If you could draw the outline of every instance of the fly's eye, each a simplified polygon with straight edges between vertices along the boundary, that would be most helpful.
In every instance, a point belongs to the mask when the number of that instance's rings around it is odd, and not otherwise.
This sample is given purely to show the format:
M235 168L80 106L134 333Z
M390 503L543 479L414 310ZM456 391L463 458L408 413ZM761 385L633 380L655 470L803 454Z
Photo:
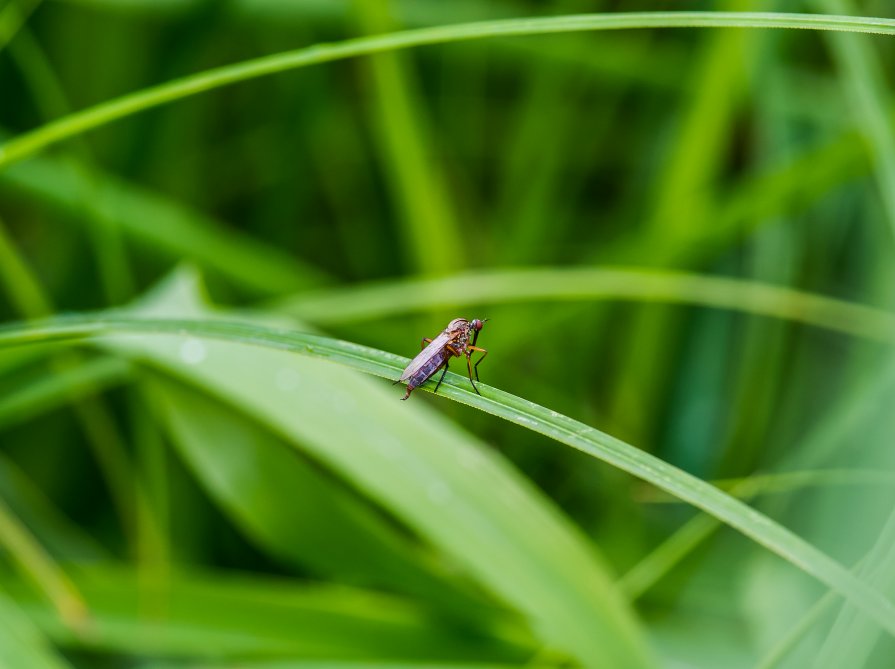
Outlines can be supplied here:
M483 327L483 321L478 319L474 319L471 324L473 329L477 331L480 331Z

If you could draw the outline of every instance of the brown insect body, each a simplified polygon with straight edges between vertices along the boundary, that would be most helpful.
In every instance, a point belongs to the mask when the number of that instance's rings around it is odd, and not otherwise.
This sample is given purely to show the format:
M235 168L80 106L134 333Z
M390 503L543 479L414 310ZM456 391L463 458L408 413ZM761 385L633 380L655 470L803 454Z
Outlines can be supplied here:
M423 384L437 372L440 368L444 367L443 377L451 358L466 355L468 362L473 351L481 351L483 355L476 364L477 365L488 351L469 344L470 335L476 341L479 332L482 328L484 321L476 319L472 320L458 318L451 321L446 328L425 347L407 366L397 382L407 382L407 391L403 399L407 399L412 391ZM470 381L478 394L478 390L472 380L472 367L470 367ZM441 382L440 378L435 391Z

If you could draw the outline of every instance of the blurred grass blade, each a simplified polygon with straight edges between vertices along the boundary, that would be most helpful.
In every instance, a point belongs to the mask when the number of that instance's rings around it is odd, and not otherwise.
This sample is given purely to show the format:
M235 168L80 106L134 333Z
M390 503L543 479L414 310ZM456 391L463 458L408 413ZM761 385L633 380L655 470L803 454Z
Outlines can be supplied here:
M399 53L382 53L371 58L365 69L370 75L380 158L384 164L394 198L402 212L404 243L414 269L419 274L440 274L462 267L466 264L462 246L464 235L454 215L437 151L433 151L433 142L426 123L427 113L423 106L409 62ZM389 0L353 0L357 21L364 32L383 33L393 29Z
M130 367L123 361L112 356L93 360L84 360L38 379L34 382L0 398L0 429L21 423L71 403L73 397L78 397L86 393L97 394L110 387L122 382L127 376Z
M195 475L225 512L261 547L284 562L311 569L314 574L358 585L385 587L445 605L455 612L487 611L487 602L450 588L451 575L420 546L371 509L369 505L250 418L220 402L174 382L160 379L151 381L150 389L177 447Z
M53 605L61 621L71 629L82 629L88 620L88 612L81 595L66 575L30 532L11 511L4 500L0 499L0 542L7 550L19 569L44 595Z
M259 77L317 64L419 46L498 37L606 30L697 27L780 28L895 34L895 19L801 14L733 12L646 12L579 15L513 19L434 27L318 45L250 60L202 72L138 91L67 116L19 136L0 146L0 168L35 154L50 145L136 113L210 90Z
M0 642L0 666L17 669L71 669L71 665L52 649L49 643L23 612L19 610L17 604L0 590L0 628L3 632Z
M122 231L134 243L180 260L190 260L236 285L262 295L282 295L324 282L326 278L322 272L279 249L244 234L221 222L175 201L109 174L97 174L96 208L100 215ZM81 198L83 176L75 163L54 158L41 158L0 173L0 183L16 197L27 197L40 203L57 206L90 224L94 221L85 215Z
M880 640L881 632L879 627L848 604L844 604L823 645L818 652L815 665L816 669L836 669L846 665L865 666L872 651ZM895 510L893 510L885 524L880 530L878 539L868 554L862 560L862 564L856 572L884 593L890 595L895 587Z
M893 238L895 238L895 133L887 113L891 87L886 81L886 76L871 42L856 35L836 34L831 33L826 37L840 73L840 78L848 100L852 106L869 153L873 156L878 187ZM843 14L852 14L855 8L850 0L814 0L812 4L824 11Z
M245 342L176 337L124 337L103 340L106 347L139 358L232 404L358 488L432 546L455 572L471 577L497 601L518 611L541 642L589 663L628 667L652 666L632 614L614 586L613 579L593 549L550 501L479 441L439 415L419 407L410 414L388 389L346 369L318 360L240 344ZM192 317L223 318L199 301L195 276L184 273L173 276L136 307L141 316L188 315Z
M47 496L45 492L5 455L0 455L0 493L18 518L35 536L46 549L60 561L88 561L107 558L109 554L81 528L76 525L57 508Z
M4 49L16 35L25 24L31 14L40 4L41 0L9 0L0 9L0 52Z
M0 218L0 281L8 297L15 305L19 313L27 317L35 317L47 315L52 313L52 308L30 270L10 239L5 223Z
M176 659L211 660L237 660L285 657L451 661L479 659L521 663L532 651L468 630L459 630L432 620L429 611L403 599L340 586L312 585L295 581L223 573L192 571L176 574L153 594L164 602L164 615L149 616L140 605L147 592L138 572L114 563L102 563L72 572L77 586L85 595L93 616L89 634L79 635L61 627L44 605L14 581L7 586L25 611L55 643L70 649Z
M654 485L718 518L830 587L891 632L895 634L895 607L886 597L857 578L844 567L787 529L715 487L623 442L584 424L511 394L480 384L481 396L468 389L468 379L453 373L447 373L439 395L482 410L532 430L606 462ZM65 319L0 328L0 347L45 341L134 334L145 335L135 340L146 347L151 340L172 338L145 336L170 334L176 341L167 343L168 350L172 351L169 370L185 373L179 350L189 345L190 337L220 339L290 352L339 363L350 368L391 379L397 378L408 361L404 358L351 343L298 333L233 323L148 320L106 317ZM332 395L318 409L331 412L341 410L348 396ZM228 370L208 369L218 383L226 382ZM266 399L255 399L255 410L267 411ZM416 492L408 491L411 495L406 504L419 504L414 499ZM337 466L357 465L341 460ZM508 566L501 563L500 570L504 574ZM387 411L388 404L380 404L380 410ZM241 397L246 403L252 402L250 397Z
M895 315L879 309L753 281L672 271L625 267L575 268L553 267L466 273L437 279L384 281L299 295L273 304L274 308L318 324L343 324L438 308L448 309L474 305L540 301L635 300L709 306L792 320L850 334L889 342L895 340Z

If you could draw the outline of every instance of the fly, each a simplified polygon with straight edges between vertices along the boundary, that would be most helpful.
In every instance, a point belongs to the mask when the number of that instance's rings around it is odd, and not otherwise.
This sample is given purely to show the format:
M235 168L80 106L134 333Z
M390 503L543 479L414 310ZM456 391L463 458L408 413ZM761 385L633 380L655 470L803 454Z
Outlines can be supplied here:
M480 394L473 379L473 371L475 371L475 381L479 380L477 367L487 354L487 350L476 346L477 338L484 324L487 320L456 318L434 339L422 338L422 350L409 364L395 383L406 382L407 386L406 394L401 400L406 400L414 389L422 385L440 369L444 368L433 392L438 390L448 368L449 362L452 357L466 356L469 378L475 393ZM473 352L481 352L482 354L474 365L470 362Z

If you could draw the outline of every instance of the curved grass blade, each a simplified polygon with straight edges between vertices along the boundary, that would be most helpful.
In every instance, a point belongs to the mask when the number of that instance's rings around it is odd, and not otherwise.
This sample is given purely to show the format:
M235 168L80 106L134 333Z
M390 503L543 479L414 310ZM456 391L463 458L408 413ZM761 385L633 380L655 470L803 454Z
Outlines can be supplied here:
M895 20L882 18L775 13L729 12L635 12L627 13L569 15L539 18L522 18L433 27L317 45L212 69L132 93L67 116L19 136L0 146L0 168L34 154L48 146L130 115L217 88L256 78L312 65L407 48L487 38L621 29L722 27L733 28L781 28L887 34L895 34Z
M274 308L318 324L341 324L438 308L533 301L636 300L717 307L796 321L848 334L886 341L895 340L895 315L867 306L753 281L672 271L622 267L570 268L549 267L485 272L472 272L436 279L390 281L305 294L275 303Z
M102 340L105 347L135 357L238 408L354 486L430 544L461 575L471 576L486 594L518 611L541 642L589 666L650 667L649 653L631 613L594 549L539 491L471 435L422 405L407 413L387 389L349 370L320 361L232 342L176 336L140 338L116 337ZM223 318L200 301L194 276L181 274L166 282L136 307L141 317L185 315L195 318Z
M179 452L196 477L222 509L257 545L287 564L309 568L313 573L362 586L384 587L442 605L455 612L491 614L487 601L451 587L453 575L417 542L401 532L343 484L320 472L318 466L295 453L285 442L249 416L224 403L169 379L151 379L148 388Z
M549 437L640 478L714 516L770 550L836 591L895 635L895 605L830 557L774 521L713 486L653 456L600 431L524 399L482 384L478 395L468 388L468 379L448 372L440 389L440 395L487 412ZM143 335L166 334L224 340L288 351L338 363L357 370L391 379L396 378L408 362L405 358L352 343L289 331L233 323L147 320L120 317L101 316L50 320L35 324L21 324L0 328L0 347L56 340L97 338L102 336L136 334Z

